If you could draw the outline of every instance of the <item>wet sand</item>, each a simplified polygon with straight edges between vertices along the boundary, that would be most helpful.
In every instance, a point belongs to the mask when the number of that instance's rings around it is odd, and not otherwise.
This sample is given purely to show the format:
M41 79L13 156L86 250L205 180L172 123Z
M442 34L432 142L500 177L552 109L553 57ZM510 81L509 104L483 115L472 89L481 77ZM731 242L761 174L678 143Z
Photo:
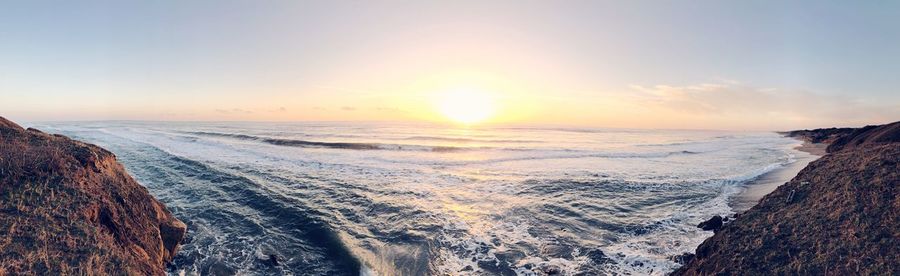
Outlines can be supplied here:
M746 210L757 204L762 197L772 192L779 186L787 182L795 176L811 162L824 155L827 144L823 143L812 143L804 141L802 145L794 148L796 161L783 167L762 175L748 183L743 191L732 200L731 204L734 211L741 212Z

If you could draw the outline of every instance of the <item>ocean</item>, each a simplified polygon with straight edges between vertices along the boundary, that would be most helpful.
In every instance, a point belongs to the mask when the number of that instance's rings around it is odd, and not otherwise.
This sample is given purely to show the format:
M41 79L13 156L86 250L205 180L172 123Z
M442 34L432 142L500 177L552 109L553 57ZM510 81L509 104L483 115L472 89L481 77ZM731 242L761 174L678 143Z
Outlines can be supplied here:
M732 214L732 200L752 179L793 162L796 141L773 133L710 131L515 127L481 127L463 128L424 124L380 123L256 123L118 122L36 123L32 127L95 144L112 151L134 177L188 226L188 235L170 270L173 275L536 275L555 273L566 275L662 275L678 267L672 258L692 250L713 233L699 230L695 225L711 216Z

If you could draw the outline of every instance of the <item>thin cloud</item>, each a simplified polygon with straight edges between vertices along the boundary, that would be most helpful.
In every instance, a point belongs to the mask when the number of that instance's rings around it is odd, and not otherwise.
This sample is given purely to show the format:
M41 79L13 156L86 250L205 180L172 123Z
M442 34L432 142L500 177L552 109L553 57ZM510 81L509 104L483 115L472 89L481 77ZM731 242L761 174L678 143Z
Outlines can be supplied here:
M662 108L699 116L704 116L711 119L720 118L730 119L755 117L759 119L770 117L796 122L823 123L839 123L853 125L875 122L885 122L900 118L900 105L865 102L859 99L845 96L824 95L802 90L789 90L773 88L762 88L745 85L735 81L714 83L705 83L683 86L659 85L650 86L634 85L629 87L637 93L631 93L631 99L641 105Z
M268 112L275 113L282 113L287 112L287 109L284 107L280 107L276 109L273 109L267 110Z
M381 112L395 113L399 113L403 112L400 108L392 107L376 107L375 110Z
M215 109L216 112L224 114L251 114L254 112L253 111L237 108L234 108L230 109Z

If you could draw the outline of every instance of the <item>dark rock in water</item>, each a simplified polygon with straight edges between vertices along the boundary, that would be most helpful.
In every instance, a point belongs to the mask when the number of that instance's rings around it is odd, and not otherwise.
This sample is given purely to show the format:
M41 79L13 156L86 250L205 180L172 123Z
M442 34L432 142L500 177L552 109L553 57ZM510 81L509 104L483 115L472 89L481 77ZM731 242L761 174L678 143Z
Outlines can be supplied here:
M695 257L695 254L691 253L685 253L680 255L670 256L668 259L677 263L683 265L689 262Z
M264 264L271 267L278 266L280 265L278 256L274 254L270 254L263 258L260 258L260 261Z
M754 206L699 246L693 259L673 273L673 275L725 275L729 274L760 275L900 275L900 189L900 122L877 127L868 127L839 138L828 149L829 153L817 160L812 162L790 181L763 198ZM787 201L793 190L795 195L791 201Z
M705 231L717 231L722 228L723 224L723 219L720 215L716 215L712 217L712 218L697 225L698 228L700 228Z
M562 272L560 267L555 265L547 265L541 267L540 270L544 275L558 275Z
M0 242L0 275L164 275L167 263L171 262L185 236L186 225L177 219L142 186L129 175L112 153L94 145L73 140L61 135L51 135L32 129L26 130L14 123L0 117L0 227L0 238L8 242Z
M591 261L598 265L602 264L611 263L614 261L607 256L606 256L604 252L599 249L593 249L585 254Z
M723 217L722 220L723 222L727 222L731 219L727 216L725 217Z

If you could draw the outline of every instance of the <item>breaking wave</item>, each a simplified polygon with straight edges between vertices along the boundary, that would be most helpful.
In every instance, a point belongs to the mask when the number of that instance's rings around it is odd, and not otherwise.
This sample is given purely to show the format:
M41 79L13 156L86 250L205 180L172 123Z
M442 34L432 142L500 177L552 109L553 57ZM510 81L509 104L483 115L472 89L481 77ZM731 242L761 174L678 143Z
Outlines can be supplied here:
M146 122L141 124L99 122L80 125L56 124L37 127L101 145L115 153L133 176L189 226L187 240L173 263L170 274L209 275L537 275L555 273L566 275L663 275L678 267L675 257L691 251L711 233L700 231L695 225L713 215L731 214L729 201L746 182L793 161L790 149L792 141L770 134L579 129L547 129L527 128L466 130L465 134L410 127L373 128L362 125L339 127L328 125L235 125L225 124L189 125Z
M392 144L367 143L347 142L323 142L292 139L271 138L239 134L204 132L190 132L190 134L205 136L223 137L246 140L258 141L264 143L281 146L302 147L315 147L341 149L362 150L391 150L404 151L402 150L415 151L447 152L454 151L467 150L472 148L445 146L432 146L414 145Z

